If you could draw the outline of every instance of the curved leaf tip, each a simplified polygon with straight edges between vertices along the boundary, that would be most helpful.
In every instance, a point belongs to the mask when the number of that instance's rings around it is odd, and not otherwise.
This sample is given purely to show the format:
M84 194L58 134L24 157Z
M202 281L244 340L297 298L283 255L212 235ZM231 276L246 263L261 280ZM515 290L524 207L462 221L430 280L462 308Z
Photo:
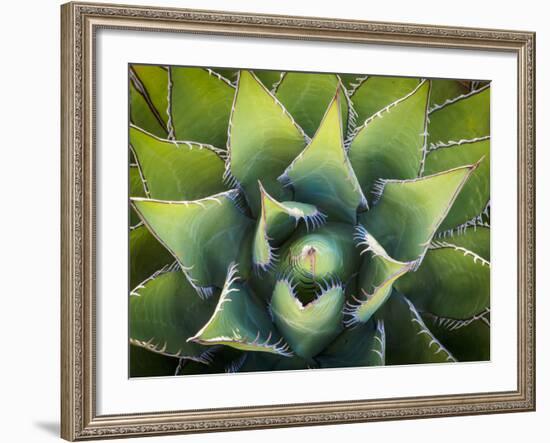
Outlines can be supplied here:
M359 284L361 294L360 298L352 295L352 300L348 301L344 310L346 316L345 325L350 326L360 323L367 323L386 301L391 294L394 282L417 266L416 261L404 262L393 259L378 242L362 225L358 225L354 236L358 247L364 247L360 254L371 253L364 261L360 271Z

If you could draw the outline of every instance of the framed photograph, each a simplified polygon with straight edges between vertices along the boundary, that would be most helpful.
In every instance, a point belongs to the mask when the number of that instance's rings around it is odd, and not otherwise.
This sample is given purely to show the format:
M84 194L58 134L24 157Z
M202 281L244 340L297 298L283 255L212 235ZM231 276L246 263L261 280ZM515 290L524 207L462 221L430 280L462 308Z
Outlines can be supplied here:
M535 410L535 34L528 32L82 3L62 5L62 437L68 440L326 424Z

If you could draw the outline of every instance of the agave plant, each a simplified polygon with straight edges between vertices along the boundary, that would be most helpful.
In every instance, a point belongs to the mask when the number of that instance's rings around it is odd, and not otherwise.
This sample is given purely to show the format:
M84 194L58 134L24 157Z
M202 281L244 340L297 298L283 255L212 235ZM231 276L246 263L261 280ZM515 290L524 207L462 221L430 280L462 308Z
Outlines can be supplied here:
M489 82L371 76L134 65L130 67L130 321L130 376L140 376L475 361L489 359L490 276L489 225Z

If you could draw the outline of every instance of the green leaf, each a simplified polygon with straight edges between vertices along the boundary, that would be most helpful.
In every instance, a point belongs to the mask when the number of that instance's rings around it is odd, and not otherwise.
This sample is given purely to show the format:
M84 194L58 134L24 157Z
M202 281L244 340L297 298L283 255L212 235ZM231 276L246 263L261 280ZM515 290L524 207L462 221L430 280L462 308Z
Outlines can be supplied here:
M289 344L292 350L299 356L305 359L309 359L324 349L342 330L342 325L344 298L344 289L339 283L329 283L318 292L316 299L305 305L296 297L295 286L287 279L281 279L276 282L270 306L272 317L277 327Z
M210 69L213 69L211 70L223 77L230 82L234 82L237 80L238 74L238 69L224 68L217 68L215 67Z
M141 225L131 229L129 238L130 258L129 262L130 272L130 289L134 288L149 277L158 270L174 261L172 256L158 241L149 231L145 225Z
M257 70L253 72L259 80L263 83L268 90L272 91L275 86L280 82L283 72L279 71L261 70Z
M303 148L307 137L278 101L253 74L247 71L241 71L239 78L233 111L231 116L230 133L228 144L229 149L228 168L228 174L238 181L245 192L249 204L255 217L260 213L260 194L257 182L261 179L265 189L275 198L281 200L284 195L282 186L275 180Z
M210 144L220 148L226 146L228 125L235 89L226 79L217 75L211 70L200 68L170 67L170 102L173 137L178 140Z
M360 260L359 250L355 245L353 237L354 227L343 223L327 223L313 232L306 232L305 228L298 229L284 244L281 248L280 254L281 258L276 270L279 275L289 276L298 286L298 296L305 303L309 302L314 297L319 288L318 284L335 279L347 284L357 271Z
M146 65L141 65L135 64L130 67L143 87L147 100L152 106L153 111L157 117L162 123L165 129L168 123L168 71L164 66Z
M322 368L362 367L369 366L378 366L385 365L385 330L383 321L379 320L375 322L372 321L347 329L338 336L316 359Z
M347 326L353 325L357 323L364 323L368 322L385 302L391 294L393 285L398 279L415 267L415 262L402 262L395 260L389 256L382 246L377 242L375 238L366 231L363 226L359 225L355 237L358 242L358 246L363 246L364 248L361 254L368 252L369 256L364 260L359 272L359 288L362 294L353 297L353 302L348 302L345 312L351 317L345 321Z
M482 212L490 199L490 139L486 139L467 141L450 144L444 147L440 147L428 153L425 164L425 174L433 174L460 166L479 162L479 166L472 174L454 203L446 218L438 229L445 230L453 228L468 221Z
M394 102L365 121L364 125L355 130L349 150L349 155L352 166L365 194L371 191L374 183L378 178L389 179L409 179L416 178L420 170L426 143L427 109L430 92L430 81L423 81L408 94Z
M490 227L485 225L474 225L452 232L452 235L438 236L437 240L446 242L455 246L461 247L466 249L481 257L486 261L490 261Z
M395 290L384 306L383 318L386 332L386 365L392 365L457 362L455 358L429 330L412 302Z
M486 86L490 85L491 81L489 80L476 80L478 81L473 81L469 82L471 86L470 85L470 90L472 91L480 89Z
M206 322L214 309L216 301L214 297L207 300L201 299L187 280L183 273L178 270L171 272L172 266L155 275L131 292L129 303L129 332L131 344L168 356L183 357L204 362L209 360L209 353L207 348L187 340L191 336Z
M130 345L129 348L129 375L131 378L136 377L147 377L170 376L175 375L175 374L180 362L179 358L170 357L150 351L140 346Z
M396 288L411 300L419 310L430 312L438 316L459 319L467 319L480 312L489 304L490 294L490 263L473 252L461 247L455 246L445 241L439 241L434 243L428 251L418 271L406 275L396 283Z
M253 254L252 260L254 265L264 271L273 266L276 256L274 252L274 246L278 245L290 235L294 231L300 220L303 219L307 226L317 227L324 223L326 217L312 205L296 202L279 202L269 195L260 183L259 184L261 195L261 214L257 222L252 252Z
M443 105L448 100L452 100L461 95L467 94L470 91L469 86L466 82L458 80L446 79L431 79L430 105L429 103L430 109L434 107Z
M233 263L228 269L227 278L214 313L208 321L189 341L209 345L226 345L240 350L266 352L286 356L292 355L286 344L274 328L269 318L266 307L260 299L243 284L239 280L237 266Z
M232 190L199 200L191 201L165 201L136 198L132 199L133 206L149 229L178 261L197 290L209 292L208 287L214 286L221 287L225 279L227 267L231 262L238 261L243 254L251 254L244 246L247 234L252 229L252 221L242 214L234 202L238 193Z
M487 308L479 314L466 320L457 320L449 318L438 317L428 313L423 313L422 317L425 323L447 349L460 361L490 361L490 312Z
M296 200L316 205L332 220L355 224L357 207L366 205L366 201L345 151L342 135L342 121L340 111L340 94L338 91L328 108L317 132L311 142L286 170L279 180L287 185L291 185L294 190Z
M146 193L142 179L139 170L137 166L129 166L129 189L130 197L145 197ZM131 207L130 212L130 226L136 226L140 221L139 217L135 211Z
M344 74L340 73L342 74L338 74L342 82L342 83L348 92L352 91L357 87L365 80L365 76L362 74L348 74L344 73Z
M130 186L130 197L146 197L146 192L143 181L140 174L138 166L129 166Z
M354 108L357 113L357 121L361 124L376 113L397 100L407 95L419 85L419 78L394 77L374 76L369 76L355 89L351 98Z
M321 121L338 88L340 88L340 81L336 74L322 74L293 72L289 72L284 75L277 89L276 96L303 129L308 136L313 137L318 128ZM347 102L343 99L340 104L340 108L343 123L342 130L345 131L347 122L348 113ZM344 90L340 89L340 94L345 94Z
M129 85L130 103L130 119L131 123L157 136L166 138L167 134L167 129L163 126L162 121L154 112L151 103L147 101L144 88L136 79L131 77Z
M477 138L488 136L490 133L490 87L486 86L480 89L459 97L453 101L439 107L432 109L429 115L428 138L430 149L437 147L441 144L447 144L462 140L471 140Z
M445 172L411 180L386 180L378 183L380 199L376 206L366 213L361 214L360 220L369 232L384 248L390 256L400 261L410 261L421 258L425 252L440 224L446 216L460 191L478 164L453 169Z
M224 191L226 187L223 183L224 161L219 157L220 151L211 146L191 142L181 143L159 139L135 127L130 127L130 142L146 182L151 198L167 200L195 200Z

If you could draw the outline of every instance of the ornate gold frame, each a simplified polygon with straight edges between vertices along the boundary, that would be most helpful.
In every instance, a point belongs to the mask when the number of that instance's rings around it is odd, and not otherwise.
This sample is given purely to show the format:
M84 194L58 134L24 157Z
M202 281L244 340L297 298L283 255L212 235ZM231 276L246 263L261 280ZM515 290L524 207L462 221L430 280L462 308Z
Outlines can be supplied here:
M62 60L62 244L61 435L68 440L199 432L359 422L405 418L418 418L523 411L533 411L535 407L535 33L527 32L312 18L98 4L70 3L62 6ZM121 415L98 416L95 411L94 324L95 283L94 98L94 34L98 28L181 32L313 40L419 46L437 48L465 48L511 52L517 55L518 63L518 317L518 378L516 391L441 396L267 406Z

